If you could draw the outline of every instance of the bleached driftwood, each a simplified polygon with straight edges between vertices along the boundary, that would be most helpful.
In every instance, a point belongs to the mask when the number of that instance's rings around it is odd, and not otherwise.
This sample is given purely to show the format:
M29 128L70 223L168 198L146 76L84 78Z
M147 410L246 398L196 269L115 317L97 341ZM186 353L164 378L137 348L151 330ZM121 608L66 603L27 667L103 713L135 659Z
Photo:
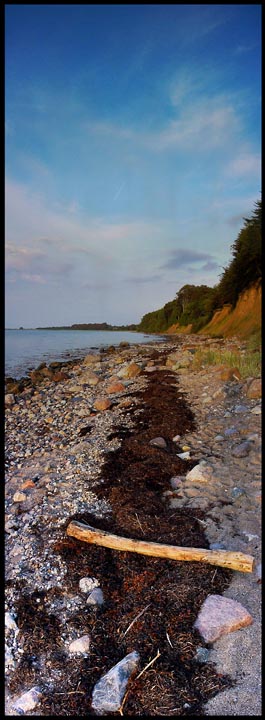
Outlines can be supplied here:
M110 548L120 551L133 552L145 555L180 561L197 561L219 566L243 572L252 572L254 568L254 557L237 551L211 550L197 548L183 547L136 540L118 536L107 532L96 529L89 525L86 525L77 521L71 521L66 530L67 535L88 543Z

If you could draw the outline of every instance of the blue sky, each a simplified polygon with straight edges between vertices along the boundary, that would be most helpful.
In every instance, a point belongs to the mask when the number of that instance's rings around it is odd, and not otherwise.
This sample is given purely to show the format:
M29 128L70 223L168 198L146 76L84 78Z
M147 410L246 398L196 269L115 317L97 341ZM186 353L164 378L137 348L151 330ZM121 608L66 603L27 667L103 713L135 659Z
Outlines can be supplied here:
M214 286L219 282L223 269L231 260L231 246L260 196L261 96L261 5L5 5L5 20L6 238L6 327L71 324L77 322L138 323L144 314L163 306L186 284Z

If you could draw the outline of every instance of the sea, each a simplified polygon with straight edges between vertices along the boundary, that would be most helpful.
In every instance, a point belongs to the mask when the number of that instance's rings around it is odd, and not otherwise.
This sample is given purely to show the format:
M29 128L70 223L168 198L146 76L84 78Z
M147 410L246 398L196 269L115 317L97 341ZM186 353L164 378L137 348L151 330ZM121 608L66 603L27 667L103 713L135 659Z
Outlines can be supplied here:
M160 336L130 331L65 330L24 329L5 329L5 375L17 379L24 376L31 370L36 368L42 361L48 364L53 361L63 361L81 359L91 352L98 352L102 347L106 348L111 345L116 346L125 341L130 344L142 344L150 342L158 342L164 339Z

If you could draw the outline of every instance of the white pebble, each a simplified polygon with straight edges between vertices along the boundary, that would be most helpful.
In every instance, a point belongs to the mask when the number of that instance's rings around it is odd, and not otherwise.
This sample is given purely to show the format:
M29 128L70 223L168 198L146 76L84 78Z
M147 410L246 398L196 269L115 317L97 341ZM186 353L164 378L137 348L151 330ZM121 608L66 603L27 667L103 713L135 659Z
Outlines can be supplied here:
M69 652L72 653L86 653L89 651L90 643L90 637L89 635L85 635L71 642L69 648Z

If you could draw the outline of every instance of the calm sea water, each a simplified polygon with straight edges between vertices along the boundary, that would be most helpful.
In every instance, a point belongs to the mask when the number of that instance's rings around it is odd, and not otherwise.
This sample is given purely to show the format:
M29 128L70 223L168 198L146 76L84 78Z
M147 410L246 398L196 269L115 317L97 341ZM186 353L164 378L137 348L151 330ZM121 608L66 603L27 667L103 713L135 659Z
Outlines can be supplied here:
M42 362L49 363L53 361L69 360L83 357L92 350L98 350L102 347L106 347L110 345L118 345L123 341L140 344L152 341L160 341L162 336L157 336L134 332L120 331L95 331L73 330L19 330L11 329L5 331L5 374L18 379L26 374L29 369L35 368Z

